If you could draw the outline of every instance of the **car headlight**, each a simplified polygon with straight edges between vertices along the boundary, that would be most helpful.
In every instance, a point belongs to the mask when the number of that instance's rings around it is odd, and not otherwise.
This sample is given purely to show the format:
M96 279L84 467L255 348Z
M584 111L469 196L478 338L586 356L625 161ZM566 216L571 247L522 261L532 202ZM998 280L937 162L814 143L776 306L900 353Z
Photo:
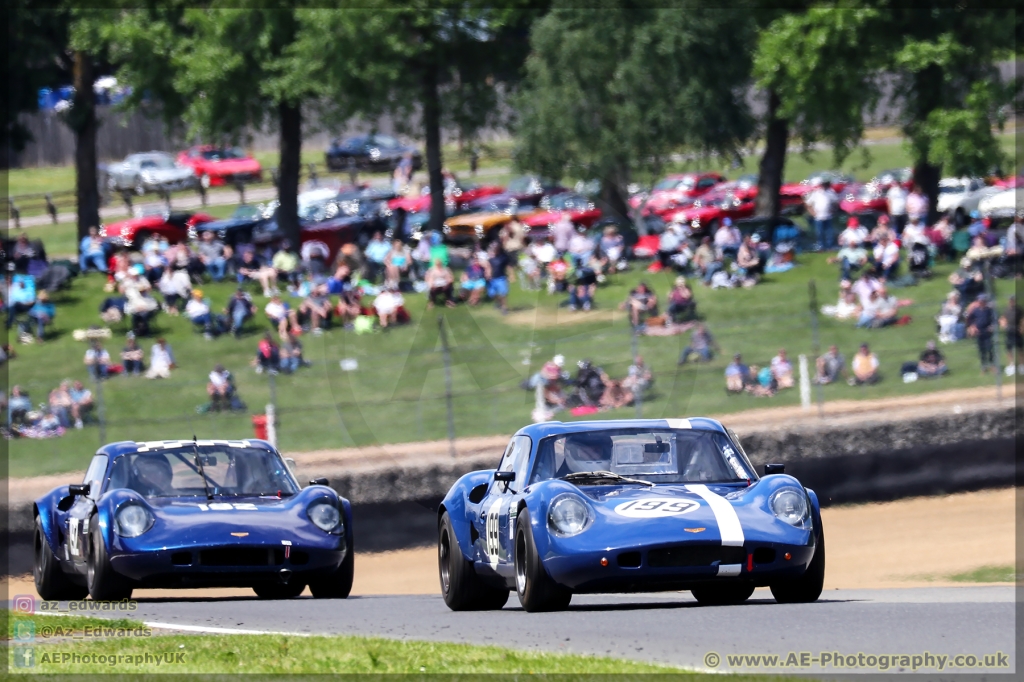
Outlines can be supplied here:
M555 498L549 506L548 523L551 529L558 535L569 537L579 534L589 526L591 519L589 508L578 496L570 494L564 494Z
M307 511L307 514L314 525L327 532L340 532L343 527L340 512L337 507L332 504L324 502L320 502L310 506Z
M806 496L803 492L795 489L787 488L775 492L769 500L769 506L776 517L785 522L796 527L802 527L809 520L809 508Z
M139 504L128 504L121 507L115 518L115 531L119 536L131 538L139 536L149 530L154 522L153 515L143 506Z

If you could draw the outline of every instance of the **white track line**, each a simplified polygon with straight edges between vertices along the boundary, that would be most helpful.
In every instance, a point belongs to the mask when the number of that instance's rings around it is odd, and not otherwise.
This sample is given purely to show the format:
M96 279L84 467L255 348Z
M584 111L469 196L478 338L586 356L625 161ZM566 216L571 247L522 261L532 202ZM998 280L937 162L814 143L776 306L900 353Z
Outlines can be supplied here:
M185 632L190 632L210 634L249 635L273 635L303 637L318 636L311 633L305 633L228 628L209 626L186 625L169 623L142 621L142 624L155 629L175 630ZM96 616L87 610L80 613L62 612L47 612L35 611L32 615L44 616L91 617L102 619L104 616ZM107 614L113 612L107 611L101 612Z

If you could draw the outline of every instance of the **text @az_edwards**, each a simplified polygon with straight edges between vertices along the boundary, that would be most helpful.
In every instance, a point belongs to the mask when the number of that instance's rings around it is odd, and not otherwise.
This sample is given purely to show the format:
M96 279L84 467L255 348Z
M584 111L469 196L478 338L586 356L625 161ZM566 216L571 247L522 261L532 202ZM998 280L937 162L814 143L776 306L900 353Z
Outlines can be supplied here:
M724 664L729 668L827 668L838 669L908 670L931 669L940 671L950 669L1004 669L1010 667L1010 656L1000 651L983 655L965 654L948 655L926 652L911 654L896 653L892 654L844 653L839 651L805 652L791 652L784 654L726 654ZM716 652L708 652L703 659L708 668L719 668L723 663L722 657Z

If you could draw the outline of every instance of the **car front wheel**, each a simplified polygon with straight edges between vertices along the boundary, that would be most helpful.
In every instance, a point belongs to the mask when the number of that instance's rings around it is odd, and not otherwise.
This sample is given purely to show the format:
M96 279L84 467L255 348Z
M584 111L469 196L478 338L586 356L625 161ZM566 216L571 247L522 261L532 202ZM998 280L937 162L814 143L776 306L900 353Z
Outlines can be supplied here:
M88 595L88 590L83 586L76 584L65 574L60 566L59 561L50 548L47 542L40 518L37 516L35 520L33 576L37 592L42 599L49 601L66 599L71 600L79 600Z
M343 599L348 597L351 591L354 577L354 553L350 546L345 557L338 569L329 576L311 581L309 585L313 597L319 599Z
M452 527L451 519L447 511L442 516L439 526L438 557L439 575L442 595L447 606L454 611L487 610L497 610L504 606L510 594L509 590L492 587L484 583L477 575L471 562L464 557Z
M517 593L521 604L526 611L533 612L565 610L573 597L571 591L559 585L549 576L540 559L533 536L528 509L524 509L518 514L515 550L515 569Z
M800 578L770 585L772 594L778 603L808 603L816 601L822 593L825 570L825 545L823 529L819 529L817 539L817 545L811 562L804 574Z
M130 599L133 589L129 580L125 577L117 574L112 568L107 551L100 529L97 518L93 516L90 523L90 533L89 552L87 562L87 583L89 595L96 601L115 601Z

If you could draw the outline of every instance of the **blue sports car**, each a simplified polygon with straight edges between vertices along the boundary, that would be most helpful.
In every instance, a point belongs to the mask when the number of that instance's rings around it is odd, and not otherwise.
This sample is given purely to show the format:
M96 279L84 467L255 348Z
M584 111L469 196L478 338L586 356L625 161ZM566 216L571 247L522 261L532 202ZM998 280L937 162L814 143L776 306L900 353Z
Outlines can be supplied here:
M439 509L439 568L442 596L452 610L500 609L514 589L527 612L565 609L574 593L595 593L688 590L702 604L737 604L749 598L756 586L769 586L777 602L814 602L822 592L825 564L825 545L817 497L776 465L766 465L765 477L757 477L736 436L715 419L686 419L602 421L568 423L548 422L524 427L513 436L496 469L469 473L455 482Z
M308 584L315 598L346 598L353 582L352 516L350 503L319 479L302 489L277 451L263 440L188 440L184 441L118 442L102 447L93 458L82 484L58 487L35 502L34 579L39 595L46 600L93 598L99 600L126 600L136 588L251 587L261 598L291 598L299 595Z

